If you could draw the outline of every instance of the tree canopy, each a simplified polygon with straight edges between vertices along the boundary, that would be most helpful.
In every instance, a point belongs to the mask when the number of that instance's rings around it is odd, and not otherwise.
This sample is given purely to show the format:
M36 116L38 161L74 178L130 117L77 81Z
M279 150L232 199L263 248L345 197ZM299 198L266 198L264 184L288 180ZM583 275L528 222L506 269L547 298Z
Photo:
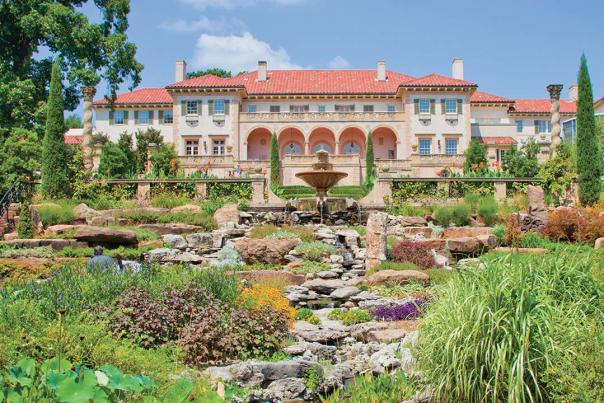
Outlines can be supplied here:
M78 128L82 128L83 126L81 118L77 115L75 114L71 114L65 118L65 124L66 128L71 129Z
M465 151L464 172L466 173L471 172L484 173L488 171L488 167L487 154L486 148L483 144L476 140L471 140L469 146Z
M231 71L220 68L215 67L211 68L194 71L187 73L187 78L192 78L199 77L205 75L211 74L219 77L226 78L230 78L234 76ZM236 75L241 75L247 71L241 71Z
M62 61L60 66L65 83L65 109L74 110L79 101L80 87L97 85L102 79L108 84L108 96L114 97L120 84L129 79L132 88L139 84L143 67L135 58L136 46L127 40L128 16L130 9L130 0L94 0L94 5L100 10L101 18L100 22L91 22L80 10L89 0L21 0L0 2L0 87L0 127L7 129L18 126L27 128L44 123L45 107L50 79L53 56L60 56Z
M515 177L533 177L537 175L539 171L539 165L537 157L540 147L532 137L519 149L514 145L511 150L505 153L503 157L503 169Z

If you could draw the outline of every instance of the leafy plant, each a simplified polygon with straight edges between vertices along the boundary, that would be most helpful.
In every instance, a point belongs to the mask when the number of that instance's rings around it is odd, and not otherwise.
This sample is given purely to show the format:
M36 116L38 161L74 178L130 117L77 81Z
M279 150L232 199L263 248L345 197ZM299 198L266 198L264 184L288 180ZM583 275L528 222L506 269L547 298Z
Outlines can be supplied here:
M302 308L297 311L296 316L296 320L299 320L306 321L312 324L318 325L322 322L320 320L311 309L307 308Z
M118 144L111 142L107 142L102 149L98 169L98 173L104 177L112 179L117 178L125 178L131 174L132 163L124 153Z
M448 227L452 221L453 219L453 211L452 207L446 206L442 206L444 207L437 208L434 212L434 217L438 223L444 227Z
M253 227L250 233L250 237L256 239L269 238L276 239L299 238L305 242L310 242L314 241L314 231L309 228L301 226L279 226L271 224L264 224L262 225L258 225Z
M334 320L341 320L345 326L363 323L371 321L371 315L367 311L357 308L353 308L348 310L340 309L334 309L328 314L328 318Z
M481 173L485 173L488 169L488 164L487 157L486 148L483 144L476 140L471 140L469 146L465 152L464 173L474 172Z
M373 318L384 321L393 321L413 319L419 317L426 308L428 300L424 298L418 298L399 305L380 305L376 306L372 313Z
M298 253L302 254L306 259L313 261L320 261L324 258L336 253L336 248L332 245L317 241L311 242L303 242L297 245L295 249Z
M70 203L71 204L63 204L57 205L48 203L50 204L43 204L35 207L36 211L40 214L40 219L45 226L49 226L54 225L68 223L75 219L75 214L73 210L74 205Z
M29 200L25 200L22 204L20 209L19 220L19 224L17 230L18 235L20 239L32 238L34 234L34 229L31 214L31 205Z
M480 196L476 193L469 192L464 195L464 202L471 207L472 211L477 211L478 205L481 200Z
M506 231L506 227L505 226L501 224L496 224L492 229L492 234L496 236L498 240L498 242L501 246L504 242L504 239Z
M498 205L494 197L485 197L480 199L478 206L478 214L483 220L487 226L490 226L496 221L498 212Z
M393 259L398 262L409 262L421 268L430 268L435 266L435 262L430 245L412 240L403 240L394 246L391 253Z
M403 371L396 371L393 373L386 373L374 376L368 374L355 376L353 384L345 389L339 389L327 397L323 398L321 402L328 403L337 403L343 401L351 403L364 403L376 401L377 396L380 402L389 403L397 403L410 399L414 393L414 389L412 381L407 377Z
M452 221L458 226L463 226L469 224L470 214L470 207L464 203L460 203L453 206L452 211Z
M519 219L517 215L510 215L508 219L503 240L505 245L513 247L519 247L521 239L522 234L519 223Z
M604 217L597 210L589 208L559 208L548 213L548 219L542 231L550 240L558 241L581 242L592 244L598 238L604 236Z

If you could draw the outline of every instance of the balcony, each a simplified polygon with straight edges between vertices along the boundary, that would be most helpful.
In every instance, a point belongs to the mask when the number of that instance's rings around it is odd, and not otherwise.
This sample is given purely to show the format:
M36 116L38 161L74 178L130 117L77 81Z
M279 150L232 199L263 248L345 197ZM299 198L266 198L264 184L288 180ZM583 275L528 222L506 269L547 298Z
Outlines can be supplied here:
M241 123L250 123L261 122L265 123L276 122L399 122L405 120L405 112L305 112L301 113L287 112L257 112L255 113L240 113L239 118Z

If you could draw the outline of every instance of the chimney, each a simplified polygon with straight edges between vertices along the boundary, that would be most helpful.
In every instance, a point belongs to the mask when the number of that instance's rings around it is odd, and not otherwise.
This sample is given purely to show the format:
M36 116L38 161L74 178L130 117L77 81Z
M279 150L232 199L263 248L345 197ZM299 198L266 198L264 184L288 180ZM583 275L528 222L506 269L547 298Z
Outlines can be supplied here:
M186 61L182 60L177 60L176 62L175 75L175 82L179 82L185 80L186 78Z
M265 61L258 61L258 72L257 81L266 81L267 79L267 62Z
M456 79L463 80L464 78L464 63L463 59L459 58L454 58L452 62L452 77Z
M578 86L577 84L573 84L569 87L568 94L569 100L574 102L578 101Z
M387 80L386 71L386 65L385 61L378 61L377 64L377 80L380 81L385 81Z

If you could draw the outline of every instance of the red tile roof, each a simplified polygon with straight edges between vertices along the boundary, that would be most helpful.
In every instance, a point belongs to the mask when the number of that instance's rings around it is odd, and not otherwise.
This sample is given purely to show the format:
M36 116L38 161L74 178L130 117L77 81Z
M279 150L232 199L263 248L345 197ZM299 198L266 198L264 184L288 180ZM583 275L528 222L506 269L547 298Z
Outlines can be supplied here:
M495 145L512 145L517 144L517 141L513 138L508 136L502 137L495 137L483 136L478 138L479 141L484 144Z
M410 80L402 84L401 86L406 87L477 87L477 84L467 81L453 78L434 73L422 77Z
M77 145L82 144L84 140L84 136L82 135L64 135L64 143L70 145Z
M230 78L225 79L210 75L193 78L169 85L167 89L176 88L223 87L227 88L238 87L245 88L249 95L290 94L394 94L402 83L412 80L412 77L392 71L387 71L387 81L376 81L376 70L271 70L267 72L268 79L264 81L257 81L257 71L246 73Z
M477 90L472 94L471 99L471 103L514 103L514 100L495 95Z
M551 101L548 99L516 99L512 112L521 113L545 113L549 114L551 107ZM564 100L560 100L560 112L563 113L576 114L576 102L572 101Z
M114 103L118 105L123 104L172 104L173 101L171 96L165 88L140 88L127 93L119 94ZM94 101L94 105L105 105L110 102L105 98L101 98Z

